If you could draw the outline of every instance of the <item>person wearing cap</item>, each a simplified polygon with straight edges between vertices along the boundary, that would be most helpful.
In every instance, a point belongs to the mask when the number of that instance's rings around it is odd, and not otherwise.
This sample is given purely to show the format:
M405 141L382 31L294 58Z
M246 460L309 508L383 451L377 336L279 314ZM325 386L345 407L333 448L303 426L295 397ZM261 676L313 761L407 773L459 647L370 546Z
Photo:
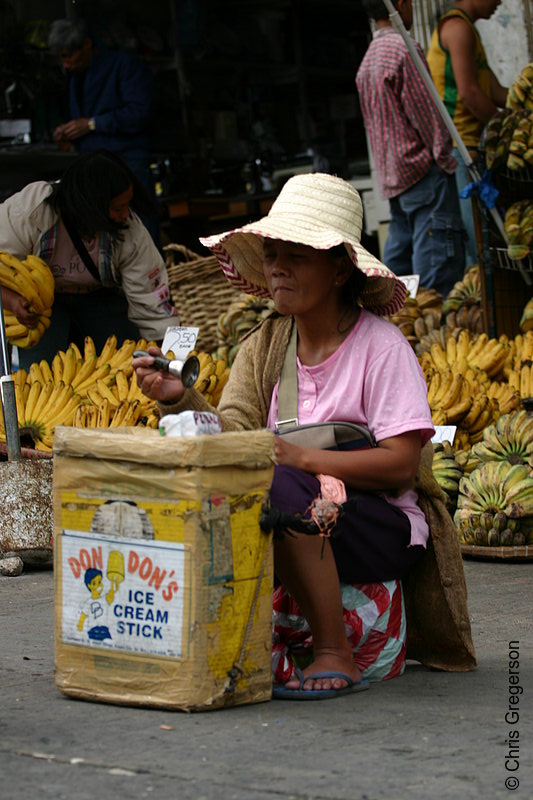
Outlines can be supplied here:
M464 273L465 263L464 235L454 174L458 164L452 153L452 142L449 133L400 33L393 28L387 9L381 0L363 0L363 5L370 19L374 20L377 29L357 72L356 82L363 118L375 165L378 184L383 197L389 201L390 217L388 234L382 259L396 275L401 275L420 274L420 286L433 288L445 297ZM397 0L394 4L407 30L411 28L413 19L412 0ZM417 43L413 42L424 64L423 52Z
M345 633L340 585L406 578L425 558L430 529L415 486L422 450L434 432L424 377L412 348L395 325L382 318L403 306L406 287L390 270L361 245L362 205L358 192L347 182L334 176L319 173L294 176L284 186L266 218L231 231L200 240L216 256L227 278L243 292L274 298L276 311L242 342L216 412L222 421L223 431L268 428L277 431L280 375L292 340L295 344L294 365L297 375L297 423L344 421L367 426L374 436L378 446L355 451L324 450L290 444L280 435L275 437L275 468L269 503L281 513L304 515L317 498L357 501L345 504L329 539L275 528L275 568L277 577L294 598L309 623L313 638L313 663L295 674L285 685L274 687L274 697L316 700L366 688ZM180 380L153 369L151 355L133 360L141 390L159 403L162 415L189 409L214 411L195 389L185 389ZM452 547L453 565L445 559L450 576L463 568L453 525L442 505L447 532L441 536ZM456 586L452 601L468 627L468 619ZM437 496L440 491L426 469L426 487ZM473 655L462 651L462 663L472 664ZM437 612L431 624L439 631ZM438 650L444 648L439 632ZM435 592L434 574L429 584Z

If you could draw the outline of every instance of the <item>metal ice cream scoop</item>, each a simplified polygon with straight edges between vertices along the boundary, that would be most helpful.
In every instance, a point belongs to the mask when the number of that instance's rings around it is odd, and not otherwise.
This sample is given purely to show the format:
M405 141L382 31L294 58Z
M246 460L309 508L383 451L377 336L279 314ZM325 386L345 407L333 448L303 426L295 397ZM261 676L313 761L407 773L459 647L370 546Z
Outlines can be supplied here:
M152 366L157 369L168 373L176 377L180 378L183 384L187 388L193 386L198 377L200 369L200 364L197 356L190 356L185 361L177 360L170 360L162 356L154 356L147 352L140 350L136 350L133 354L133 358L138 358L146 356L151 356L153 360Z

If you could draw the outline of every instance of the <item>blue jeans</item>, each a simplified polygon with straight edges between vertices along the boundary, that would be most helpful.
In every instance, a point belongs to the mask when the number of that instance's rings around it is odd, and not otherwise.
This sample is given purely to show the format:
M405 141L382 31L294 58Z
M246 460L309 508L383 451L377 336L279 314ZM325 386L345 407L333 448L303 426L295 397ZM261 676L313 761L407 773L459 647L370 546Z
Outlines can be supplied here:
M473 215L472 200L469 196L469 198L459 198L460 211L463 224L466 231L466 253L467 265L479 262ZM457 148L453 148L453 154L458 162L458 166L455 175L457 190L458 194L466 186L472 182L472 180L467 167Z
M410 189L390 200L391 219L383 259L386 265L397 275L420 274L420 285L425 288L433 288L445 297L456 282L463 277L465 266L464 231L462 225L454 176L444 172L434 163L428 174Z

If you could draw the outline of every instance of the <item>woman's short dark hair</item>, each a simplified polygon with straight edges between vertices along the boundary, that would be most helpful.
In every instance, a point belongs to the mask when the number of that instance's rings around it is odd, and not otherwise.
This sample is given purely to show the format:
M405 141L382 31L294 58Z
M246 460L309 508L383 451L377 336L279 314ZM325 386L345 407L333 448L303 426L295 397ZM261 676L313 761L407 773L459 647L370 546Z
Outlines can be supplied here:
M111 201L125 192L130 186L134 189L130 208L142 215L151 216L154 212L154 203L147 190L139 180L117 155L105 150L99 150L80 157L68 167L59 181L53 185L52 191L46 200L60 215L68 217L71 223L81 236L93 236L100 232L105 231L111 234L113 238L120 239L125 226L110 219L109 212Z
M346 307L354 308L359 305L359 299L366 282L366 275L354 266L344 245L342 244L327 250L333 259L346 259L353 268L349 278L341 288L341 300Z

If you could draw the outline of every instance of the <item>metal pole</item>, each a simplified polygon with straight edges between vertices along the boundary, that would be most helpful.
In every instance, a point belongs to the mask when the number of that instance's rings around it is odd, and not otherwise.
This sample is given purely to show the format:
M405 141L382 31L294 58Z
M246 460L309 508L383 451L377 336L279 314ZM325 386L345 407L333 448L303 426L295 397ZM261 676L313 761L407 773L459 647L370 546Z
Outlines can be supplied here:
M424 83L435 103L443 121L448 129L460 154L464 161L470 174L474 181L479 182L481 177L450 116L439 94L428 70L414 46L413 41L405 27L399 13L394 7L392 0L383 0L389 14L389 18L393 26L401 35L406 45L416 67ZM507 243L503 220L496 208L486 209L491 215L502 238ZM531 285L531 279L523 266L519 262L519 269L522 276L527 285Z
M9 359L4 324L2 301L0 292L0 389L4 427L6 438L8 460L22 460L19 433L14 382L10 372Z

